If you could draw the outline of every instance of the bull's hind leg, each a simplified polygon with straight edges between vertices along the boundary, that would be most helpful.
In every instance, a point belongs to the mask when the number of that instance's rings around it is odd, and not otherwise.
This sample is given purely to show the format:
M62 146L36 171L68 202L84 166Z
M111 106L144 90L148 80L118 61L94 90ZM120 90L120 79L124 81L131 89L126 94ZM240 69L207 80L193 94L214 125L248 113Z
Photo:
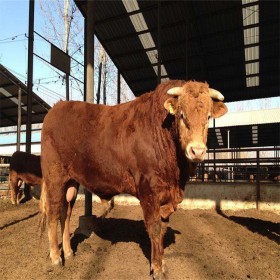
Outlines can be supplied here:
M53 215L48 215L48 233L50 252L50 257L53 265L58 265L62 264L62 260L60 256L60 250L59 252L57 233L58 219L52 214Z
M48 228L48 232L50 252L50 257L53 265L58 265L62 264L62 260L60 256L60 252L58 244L58 238L57 233L58 221L60 220L61 212L65 198L65 191L62 183L56 184L48 184L46 181L47 199L47 212Z
M71 248L70 237L70 219L73 207L75 203L79 186L79 184L72 180L70 180L67 185L67 189L64 203L63 207L61 211L61 226L63 245L64 258L67 259L73 256L73 252Z

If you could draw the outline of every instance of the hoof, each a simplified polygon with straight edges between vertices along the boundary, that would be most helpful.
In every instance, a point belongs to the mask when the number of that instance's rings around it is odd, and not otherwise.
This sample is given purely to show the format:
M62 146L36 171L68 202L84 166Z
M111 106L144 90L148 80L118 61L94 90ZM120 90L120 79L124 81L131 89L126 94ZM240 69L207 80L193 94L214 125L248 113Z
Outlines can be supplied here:
M65 252L64 255L65 260L70 259L74 257L74 254L72 250L71 250L66 254Z
M151 268L153 279L158 280L166 280L167 278L167 267L164 261L162 261L162 265L161 268L153 268L153 266L151 266Z
M167 279L166 274L161 271L157 271L159 272L154 272L153 275L153 279L156 280L166 280Z
M166 266L164 259L162 262L162 271L165 276L166 278L166 276L168 272L167 264Z
M52 261L52 266L55 267L61 267L62 265L62 259L59 257L60 258L54 261Z

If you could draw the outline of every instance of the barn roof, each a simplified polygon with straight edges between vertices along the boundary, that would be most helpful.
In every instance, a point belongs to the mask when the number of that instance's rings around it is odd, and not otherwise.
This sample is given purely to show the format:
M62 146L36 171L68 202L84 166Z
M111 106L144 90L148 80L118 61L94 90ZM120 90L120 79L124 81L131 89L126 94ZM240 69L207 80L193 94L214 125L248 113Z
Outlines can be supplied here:
M24 84L2 65L0 63L0 123L0 127L16 126L18 122L18 92L20 87L22 91L22 119L21 123L26 125L27 119L27 86ZM45 115L50 108L51 107L33 92L32 115L32 123L42 123Z
M266 110L260 110L240 112L228 113L221 117L215 120L215 126L213 120L209 125L208 147L212 149L215 148L227 148L228 146L231 148L254 147L268 147L279 146L280 134L280 114L279 109L268 109Z
M138 96L155 88L157 83L157 64L158 50L160 50L162 63L161 67L162 79L185 79L206 80L212 87L221 91L224 95L227 102L279 96L279 46L279 10L280 12L279 1L263 1L253 0L231 1L129 1L95 1L93 13L95 17L95 33L135 95ZM87 6L85 0L74 0L82 13L86 16ZM158 3L160 3L160 45L158 41Z

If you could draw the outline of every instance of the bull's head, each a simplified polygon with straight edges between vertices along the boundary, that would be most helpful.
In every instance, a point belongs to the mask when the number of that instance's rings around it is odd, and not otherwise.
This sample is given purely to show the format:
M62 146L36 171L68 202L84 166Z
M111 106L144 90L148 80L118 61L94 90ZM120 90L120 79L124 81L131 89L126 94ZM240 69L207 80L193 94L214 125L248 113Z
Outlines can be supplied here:
M172 96L165 101L164 106L168 112L176 117L178 122L181 146L186 156L190 161L197 162L201 162L205 158L207 146L206 148L208 129L208 125L210 118L216 118L220 117L226 113L227 109L226 105L222 102L224 98L222 94L216 90L209 88L207 83L203 83L190 81L181 87L176 87L169 89L167 93Z

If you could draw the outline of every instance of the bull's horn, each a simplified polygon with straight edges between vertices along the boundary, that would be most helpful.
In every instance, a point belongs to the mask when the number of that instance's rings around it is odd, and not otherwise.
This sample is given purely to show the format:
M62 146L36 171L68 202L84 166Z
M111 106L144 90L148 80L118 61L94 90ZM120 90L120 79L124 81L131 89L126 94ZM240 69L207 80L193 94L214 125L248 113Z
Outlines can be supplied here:
M209 94L211 98L216 99L222 101L224 100L224 96L218 91L214 89L210 88L209 89Z
M174 87L170 89L167 91L167 94L176 96L180 96L182 93L182 87Z

